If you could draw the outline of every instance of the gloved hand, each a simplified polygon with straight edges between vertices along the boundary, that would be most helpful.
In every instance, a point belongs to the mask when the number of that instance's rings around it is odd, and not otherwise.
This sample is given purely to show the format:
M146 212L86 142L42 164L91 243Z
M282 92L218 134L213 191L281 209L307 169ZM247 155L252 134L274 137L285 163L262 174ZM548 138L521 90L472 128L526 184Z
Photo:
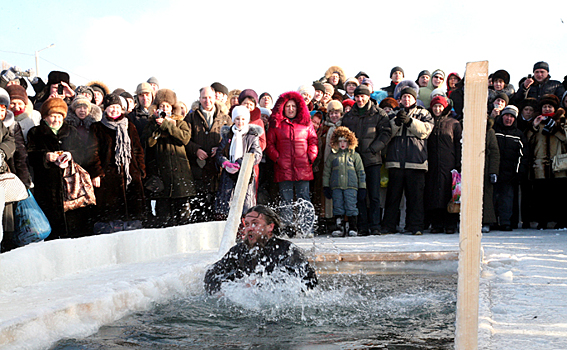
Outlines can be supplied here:
M331 191L330 187L323 187L324 194L326 198L331 199L332 199L332 189Z
M548 134L552 134L554 130L555 122L552 118L547 118L547 119L544 123L542 132L544 135Z
M497 183L497 174L490 174L490 182L493 184Z
M223 167L228 173L233 174L234 174L239 171L240 167L241 166L237 163L232 163L228 161L225 161L222 165Z
M367 192L366 188L359 188L357 194L357 199L361 201L365 199L366 198Z
M397 114L394 121L397 126L401 126L403 124L408 124L411 120L412 119L408 116L406 111L404 110L406 109L400 109L400 110Z

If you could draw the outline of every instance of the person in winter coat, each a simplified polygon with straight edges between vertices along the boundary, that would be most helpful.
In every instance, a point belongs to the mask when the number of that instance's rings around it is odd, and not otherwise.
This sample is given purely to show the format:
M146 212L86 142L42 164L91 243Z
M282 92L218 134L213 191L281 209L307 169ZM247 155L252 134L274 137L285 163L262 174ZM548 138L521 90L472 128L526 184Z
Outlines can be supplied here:
M43 102L41 113L43 118L39 125L31 129L28 134L28 142L27 147L30 165L36 175L34 181L34 197L48 219L52 229L48 239L80 237L91 234L86 225L87 211L81 208L65 212L63 206L64 196L63 177L64 169L69 166L71 160L80 165L84 165L85 161L79 136L78 131L64 120L67 114L68 108L64 100L54 97Z
M492 74L492 79L493 83L492 87L489 87L488 94L488 101L494 101L497 93L501 92L505 93L510 101L515 101L515 91L514 87L510 82L510 77L509 73L505 70L498 70Z
M105 224L111 221L118 221L118 226L122 225L122 229L132 229L141 228L141 222L146 214L145 200L142 179L146 177L144 157L144 152L134 125L123 113L120 97L113 94L107 94L104 99L104 113L101 121L91 124L88 144L89 160L85 168L91 175L97 201L95 219L99 224L95 224L95 233L109 233L116 229Z
M141 139L145 127L151 118L149 108L152 104L154 99L154 91L152 87L149 83L141 83L137 86L135 99L136 98L137 102L136 106L133 111L128 114L128 117L135 126L137 131L140 138Z
M457 89L457 84L462 80L458 73L454 72L453 72L448 75L448 76L446 80L447 88L447 96L449 99L453 91Z
M16 152L17 145L14 137L6 123L12 126L15 124L13 114L8 109L10 102L8 93L4 89L0 88L0 170L0 174L12 171L9 163ZM14 225L14 208L12 203L4 206L2 216L2 232L0 232L0 241L2 245L1 250L3 252L15 248L12 243L12 234L15 228Z
M383 227L384 233L393 233L396 229L398 217L398 211L403 194L405 193L407 206L406 215L406 230L415 235L422 234L424 222L424 202L425 174L428 169L427 139L433 129L434 121L430 113L424 108L417 105L417 91L410 87L406 87L401 92L401 107L395 117L390 120L392 131L392 138L388 145L386 159L386 167L389 171L389 179L387 191Z
M309 112L302 97L298 92L290 91L280 95L273 109L269 122L266 153L274 162L275 181L279 186L279 192L285 208L282 212L282 217L286 226L290 225L292 221L292 213L290 207L294 197L294 192L298 199L310 201L309 192L309 181L314 179L312 165L318 155L318 138L311 121Z
M530 74L519 87L517 94L515 96L515 102L518 103L524 99L530 97L534 98L539 101L544 95L553 94L558 98L562 98L565 91L565 87L559 81L550 79L549 70L549 63L541 61L534 64L533 71L533 78Z
M391 81L389 86L383 87L380 89L387 92L388 93L387 97L393 97L394 95L394 91L398 83L399 83L403 80L404 76L404 71L401 67L397 66L391 69L390 75Z
M499 225L499 229L503 231L512 231L513 228L511 220L513 211L514 193L519 183L519 176L526 171L528 151L528 146L526 137L517 127L516 120L519 112L517 107L512 105L505 108L496 120L494 127L495 135L498 141L500 160L499 171L494 193L494 199Z
M264 131L263 127L250 123L250 110L245 106L235 106L232 111L232 126L222 126L221 133L222 139L215 157L218 167L222 169L219 186L219 191L216 198L215 205L215 211L220 217L224 221L228 215L235 188L243 158L246 153L253 153L255 169L262 159L262 151L259 140ZM243 209L243 213L247 213L248 209L256 205L257 176L253 172L246 193Z
M442 86L442 84L445 79L445 73L440 69L436 69L432 74L427 86L428 87L420 87L418 97L418 99L422 101L425 106L429 106L431 101L431 92L436 89Z
M428 170L425 176L425 202L426 214L432 226L431 233L444 233L451 234L456 232L458 219L458 214L447 212L447 206L452 196L452 176L451 171L455 169L460 172L461 166L461 156L462 126L457 120L451 117L451 107L446 97L438 96L431 101L429 110L434 120L434 127L427 141Z
M369 207L365 199L360 199L358 203L359 217L358 228L361 235L371 234L376 235L380 234L380 224L381 220L380 207L380 172L382 161L382 153L391 138L392 131L387 114L370 98L371 92L367 85L361 84L355 91L355 98L356 102L352 109L343 117L342 125L354 132L358 142L358 146L356 150L361 156L364 166L364 170L367 178Z
M176 94L170 89L161 89L157 91L154 103L149 109L153 116L151 120L146 126L143 133L142 141L145 145L146 155L145 161L148 180L152 176L160 179L163 184L163 190L157 193L147 193L149 197L156 199L155 207L157 224L161 227L165 227L189 223L190 214L188 198L195 195L194 183L185 147L191 138L191 133L183 115L173 114L173 108L177 102Z
M67 123L73 126L77 129L83 145L87 146L90 126L94 123L100 121L102 118L102 112L98 106L94 105L84 96L78 95L74 99L69 108L67 116L65 119Z
M538 210L536 214L539 229L546 229L549 221L555 221L561 226L565 224L565 204L564 197L567 186L567 171L554 172L551 165L554 157L559 154L563 154L567 152L565 130L565 110L559 107L559 98L551 94L542 97L538 104L537 115L534 119L531 127L526 134L530 147L533 151L533 165L534 191Z
M357 236L358 199L363 200L366 196L366 179L363 162L360 156L355 150L358 145L358 141L353 133L347 127L339 126L334 131L331 138L331 146L332 150L328 158L325 163L323 178L323 186L326 198L333 200L333 212L336 222L336 229L332 232L333 236ZM343 225L345 215L346 215L348 224Z
M346 81L346 75L341 67L337 66L330 66L326 71L323 77L319 81L322 83L329 83L333 88L332 99L336 99L342 101L342 96L344 93L345 87L344 89L344 84Z
M10 103L9 110L13 113L15 120L21 127L25 142L27 142L27 132L33 127L39 125L41 118L41 114L37 111L33 109L33 106L27 95L26 90L19 85L12 85L7 87L6 91L7 91L10 97Z
M217 165L215 156L221 140L221 128L224 126L232 126L231 118L227 114L228 112L225 104L215 102L215 93L213 89L209 87L205 87L200 90L199 103L192 106L192 110L184 119L187 123L191 131L191 139L186 147L189 159L197 193L191 205L193 213L198 211L197 220L210 221L214 218L214 207L215 197L218 191L219 169Z
M205 289L210 295L221 291L222 284L231 281L236 282L248 278L247 283L260 286L262 276L266 276L278 271L301 279L302 290L312 289L318 284L316 272L309 264L307 259L298 247L289 241L277 237L282 229L280 219L276 213L266 206L259 205L249 209L244 218L244 237L243 241L233 246L225 256L208 269L204 279Z
M60 98L64 100L67 105L69 105L76 94L71 86L69 73L59 71L51 71L48 75L48 81L40 92L35 95L34 102L34 109L40 111L43 103L50 98Z

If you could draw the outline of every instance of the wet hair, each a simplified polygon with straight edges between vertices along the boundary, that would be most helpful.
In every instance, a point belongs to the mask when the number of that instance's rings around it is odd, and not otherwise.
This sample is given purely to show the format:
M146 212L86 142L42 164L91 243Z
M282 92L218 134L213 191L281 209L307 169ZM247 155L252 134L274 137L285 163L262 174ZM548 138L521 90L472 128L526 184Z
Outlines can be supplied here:
M278 237L281 226L281 221L279 215L270 208L266 206L262 205L256 205L248 210L245 215L245 216L252 212L256 212L263 215L267 225L274 224L273 234Z

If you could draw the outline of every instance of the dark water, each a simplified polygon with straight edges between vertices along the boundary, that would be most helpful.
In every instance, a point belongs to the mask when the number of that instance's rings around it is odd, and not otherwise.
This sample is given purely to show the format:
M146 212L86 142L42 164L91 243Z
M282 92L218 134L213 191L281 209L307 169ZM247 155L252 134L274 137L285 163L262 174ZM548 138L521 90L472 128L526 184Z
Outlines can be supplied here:
M51 349L305 349L453 349L457 282L456 275L359 275L320 275L320 285L317 290L301 293L273 290L267 293L239 288L227 291L224 297L208 297L201 293L160 305L149 311L136 313L103 328L96 334L84 339L62 340Z

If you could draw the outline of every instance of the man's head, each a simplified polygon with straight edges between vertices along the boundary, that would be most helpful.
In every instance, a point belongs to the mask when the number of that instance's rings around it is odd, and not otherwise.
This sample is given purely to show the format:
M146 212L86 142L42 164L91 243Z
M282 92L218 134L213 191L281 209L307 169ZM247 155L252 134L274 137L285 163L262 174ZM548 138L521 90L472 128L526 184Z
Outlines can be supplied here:
M360 82L358 83L362 84L362 81L366 78L370 78L369 75L362 71L361 71L355 75L355 78Z
M259 98L259 103L260 107L270 109L273 107L273 101L272 96L267 92L265 92L261 94Z
M392 69L390 75L392 82L396 83L396 84L403 80L404 76L404 72L402 68L398 66L397 66L393 68Z
M431 73L427 70L422 70L418 75L416 82L417 83L419 87L427 87L429 81L431 77Z
M142 107L146 109L152 104L154 96L154 91L152 87L149 83L142 83L137 86L136 92L136 96L138 100L138 104Z
M215 92L213 88L209 87L204 87L200 89L200 97L199 101L202 109L209 112L213 111L216 99Z
M216 99L219 103L226 103L226 102L228 98L228 88L222 84L218 82L214 82L211 86L215 91L215 95Z
M262 247L272 238L274 234L278 234L281 223L279 216L270 208L262 205L257 205L257 206L250 208L245 215L244 220L244 241L250 250L251 249L257 246Z
M151 87L155 94L159 89L159 82L157 78L152 76L147 81L148 85L149 83Z
M357 87L354 92L355 96L355 101L358 107L358 108L362 108L367 104L370 99L371 92L367 85L364 85L364 84Z
M10 97L10 104L9 109L13 112L15 116L19 116L21 114L25 112L26 106L28 102L28 98L26 90L22 86L18 85L12 85L5 88Z
M549 75L549 65L547 62L541 61L534 64L533 70L534 76L534 80L535 80L539 83L543 82Z
M412 106L416 103L417 99L417 93L413 88L409 87L405 87L400 93L400 104L404 106L406 108L408 108Z
M315 89L313 86L309 85L302 85L297 90L301 95L307 106L309 104L313 98L315 93Z
M513 105L512 105L505 107L501 112L503 125L508 127L512 126L518 115L519 111L517 107Z
M312 83L315 90L313 99L316 101L321 101L324 95L326 90L324 84L319 82Z

